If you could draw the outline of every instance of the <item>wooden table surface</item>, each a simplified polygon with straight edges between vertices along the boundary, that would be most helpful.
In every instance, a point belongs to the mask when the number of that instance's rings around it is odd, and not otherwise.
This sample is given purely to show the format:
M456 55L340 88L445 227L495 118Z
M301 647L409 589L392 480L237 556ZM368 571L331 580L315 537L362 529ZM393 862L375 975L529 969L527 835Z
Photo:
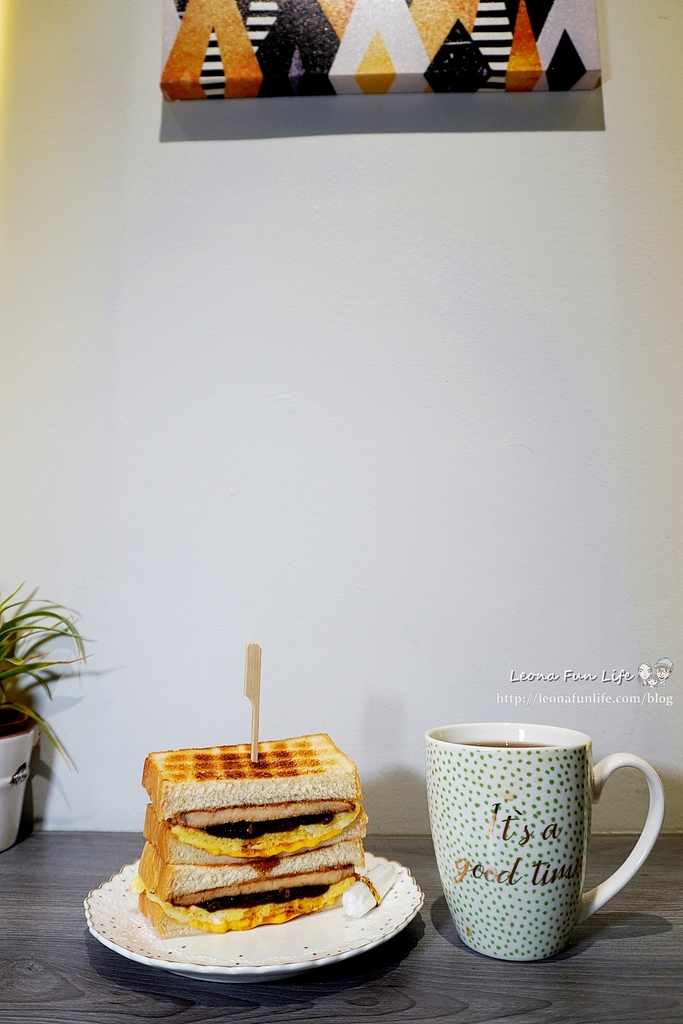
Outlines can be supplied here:
M83 908L84 895L138 856L143 842L137 833L38 833L0 855L0 1023L5 1024L126 1024L139 1021L188 1022L361 1022L453 1022L457 1024L509 1021L515 1024L570 1024L683 1022L683 837L661 837L640 873L612 902L575 930L569 947L553 959L532 963L500 962L471 952L458 940L441 891L429 837L370 837L365 844L371 852L399 860L409 868L426 894L422 912L402 933L376 949L343 962L280 981L226 985L189 980L135 963L105 948L87 931ZM593 837L587 879L593 885L619 865L634 842L630 837Z

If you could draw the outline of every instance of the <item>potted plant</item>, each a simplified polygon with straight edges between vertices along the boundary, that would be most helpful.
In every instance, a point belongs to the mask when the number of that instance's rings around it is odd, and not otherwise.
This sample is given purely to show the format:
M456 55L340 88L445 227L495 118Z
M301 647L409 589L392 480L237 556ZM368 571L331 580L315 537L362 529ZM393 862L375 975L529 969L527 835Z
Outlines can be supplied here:
M54 730L34 706L33 694L42 689L51 698L51 685L64 675L68 668L85 658L84 641L75 624L74 614L56 603L37 601L34 592L25 598L18 596L21 586L0 602L0 852L15 843L19 826L31 752L38 740L40 727L68 763L68 757ZM73 656L63 656L65 646L73 651Z

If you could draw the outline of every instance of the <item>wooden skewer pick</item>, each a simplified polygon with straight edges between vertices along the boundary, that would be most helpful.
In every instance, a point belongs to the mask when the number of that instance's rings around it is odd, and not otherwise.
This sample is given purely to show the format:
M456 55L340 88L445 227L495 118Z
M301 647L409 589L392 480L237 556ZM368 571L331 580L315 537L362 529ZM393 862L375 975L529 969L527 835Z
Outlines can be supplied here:
M251 737L251 762L258 762L258 744L259 722L261 663L262 650L257 643L247 643L245 657L245 670L244 693L252 703Z

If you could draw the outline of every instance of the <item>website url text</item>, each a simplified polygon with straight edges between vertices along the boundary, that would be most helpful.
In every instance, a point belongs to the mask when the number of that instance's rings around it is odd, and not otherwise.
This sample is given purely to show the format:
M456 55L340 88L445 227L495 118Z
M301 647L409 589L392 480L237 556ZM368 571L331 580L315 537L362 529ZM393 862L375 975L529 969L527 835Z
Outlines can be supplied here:
M551 694L536 692L525 694L505 694L497 693L497 703L501 703L516 706L532 706L544 704L659 704L671 707L673 703L673 694L667 694L648 692L633 694L621 694L613 695L602 691L586 694L580 694L576 692L569 694Z

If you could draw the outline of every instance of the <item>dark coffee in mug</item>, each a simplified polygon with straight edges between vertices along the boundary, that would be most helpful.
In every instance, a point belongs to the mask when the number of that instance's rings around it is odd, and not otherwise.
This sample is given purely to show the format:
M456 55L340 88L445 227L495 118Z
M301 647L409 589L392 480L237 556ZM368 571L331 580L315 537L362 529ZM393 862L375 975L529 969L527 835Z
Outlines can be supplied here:
M509 741L497 742L499 741L481 741L479 742L466 742L462 745L469 746L504 749L507 748L548 748L550 744Z

